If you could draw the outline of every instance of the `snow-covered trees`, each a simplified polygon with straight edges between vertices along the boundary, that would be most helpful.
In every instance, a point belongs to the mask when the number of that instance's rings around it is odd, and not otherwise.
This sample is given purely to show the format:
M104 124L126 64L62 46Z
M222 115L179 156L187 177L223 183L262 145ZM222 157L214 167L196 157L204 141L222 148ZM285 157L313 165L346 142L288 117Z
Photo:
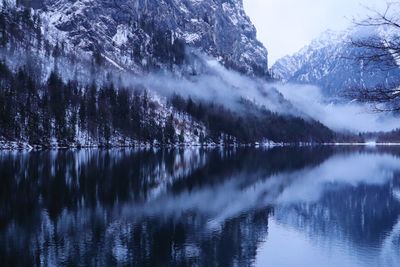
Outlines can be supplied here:
M82 86L76 81L63 82L59 74L53 70L46 83L41 83L35 79L23 68L19 69L17 73L13 73L4 63L0 61L0 136L4 137L9 140L25 140L34 145L49 145L52 138L56 139L59 144L69 145L79 143L79 132L86 132L91 139L97 140L99 144L108 145L111 137L117 134L142 142L157 140L161 143L166 139L170 143L174 143L174 122L169 119L165 126L162 121L153 116L156 112L155 108L145 91L137 91L133 89L121 88L116 88L112 83L99 87L94 84L87 86ZM164 139L162 133L168 134Z
M243 143L248 143L260 141L267 139L277 142L288 142L292 143L301 142L327 142L332 140L337 137L332 131L320 123L312 120L307 121L298 117L286 116L271 112L264 108L258 107L249 101L243 100L239 104L242 111L235 111L221 105L213 103L206 103L199 101L197 103L191 98L185 99L178 95L174 95L171 100L172 105L178 110L190 114L194 118L200 121L209 128L209 135L213 140L217 140L223 135L223 142L231 145L235 141Z

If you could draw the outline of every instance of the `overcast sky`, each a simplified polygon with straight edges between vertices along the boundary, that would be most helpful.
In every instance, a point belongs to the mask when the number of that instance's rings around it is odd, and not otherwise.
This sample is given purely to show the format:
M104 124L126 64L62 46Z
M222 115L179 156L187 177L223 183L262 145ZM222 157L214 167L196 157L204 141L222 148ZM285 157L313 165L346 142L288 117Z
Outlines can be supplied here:
M288 54L292 54L300 49L327 29L338 30L342 30L349 26L353 18L361 17L367 14L366 6L377 8L383 8L387 5L385 0L244 0L245 10L257 28L259 41L262 41L269 51L270 66L278 59Z

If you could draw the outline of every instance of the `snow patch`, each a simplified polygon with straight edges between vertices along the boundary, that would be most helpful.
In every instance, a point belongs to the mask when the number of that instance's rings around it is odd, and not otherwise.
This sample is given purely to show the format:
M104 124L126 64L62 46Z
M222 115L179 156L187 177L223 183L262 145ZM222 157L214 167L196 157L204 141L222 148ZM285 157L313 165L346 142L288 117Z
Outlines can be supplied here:
M129 34L129 31L126 25L118 25L117 30L117 32L112 39L113 41L116 45L121 46L126 43L127 43Z

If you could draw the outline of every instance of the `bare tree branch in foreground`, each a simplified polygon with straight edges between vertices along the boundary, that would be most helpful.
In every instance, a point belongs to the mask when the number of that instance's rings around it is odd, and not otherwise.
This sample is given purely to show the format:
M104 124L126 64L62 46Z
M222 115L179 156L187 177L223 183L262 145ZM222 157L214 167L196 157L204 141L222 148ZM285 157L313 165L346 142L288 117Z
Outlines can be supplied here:
M382 12L369 9L372 14L360 22L355 22L356 26L360 29L360 36L352 38L351 43L354 47L363 48L363 53L358 56L357 60L365 64L372 64L379 71L386 72L400 67L400 1L396 1L387 4L387 8ZM350 90L349 95L357 100L370 103L374 106L374 110L379 112L400 111L400 76L399 83L395 84L376 86L373 88L367 88L361 87ZM386 34L378 34L381 29Z

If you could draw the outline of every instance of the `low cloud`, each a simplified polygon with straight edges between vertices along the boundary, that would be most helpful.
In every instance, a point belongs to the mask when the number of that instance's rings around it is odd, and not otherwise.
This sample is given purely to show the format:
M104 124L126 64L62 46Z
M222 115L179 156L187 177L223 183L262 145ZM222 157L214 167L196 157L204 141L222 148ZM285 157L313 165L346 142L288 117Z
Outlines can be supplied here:
M308 85L273 83L257 78L245 76L234 71L228 70L215 60L207 58L204 61L206 71L199 75L185 76L174 74L169 72L153 73L139 77L128 75L122 79L125 86L141 86L153 90L166 97L170 96L175 93L185 97L191 97L198 100L219 104L239 112L245 112L239 102L240 98L246 99L261 107L262 106L271 111L284 115L296 116L308 119L312 118L337 131L349 131L354 133L363 132L390 131L399 127L400 119L392 115L373 113L368 105L364 104L351 102L341 103L327 102L319 87Z
M295 107L311 117L321 122L334 130L341 131L346 130L356 132L389 131L400 127L400 119L392 115L380 113L375 113L371 112L371 107L365 104L349 102L345 103L329 103L323 96L320 88L308 85L286 84L277 84L276 86L277 90L283 94L285 98L289 100Z

